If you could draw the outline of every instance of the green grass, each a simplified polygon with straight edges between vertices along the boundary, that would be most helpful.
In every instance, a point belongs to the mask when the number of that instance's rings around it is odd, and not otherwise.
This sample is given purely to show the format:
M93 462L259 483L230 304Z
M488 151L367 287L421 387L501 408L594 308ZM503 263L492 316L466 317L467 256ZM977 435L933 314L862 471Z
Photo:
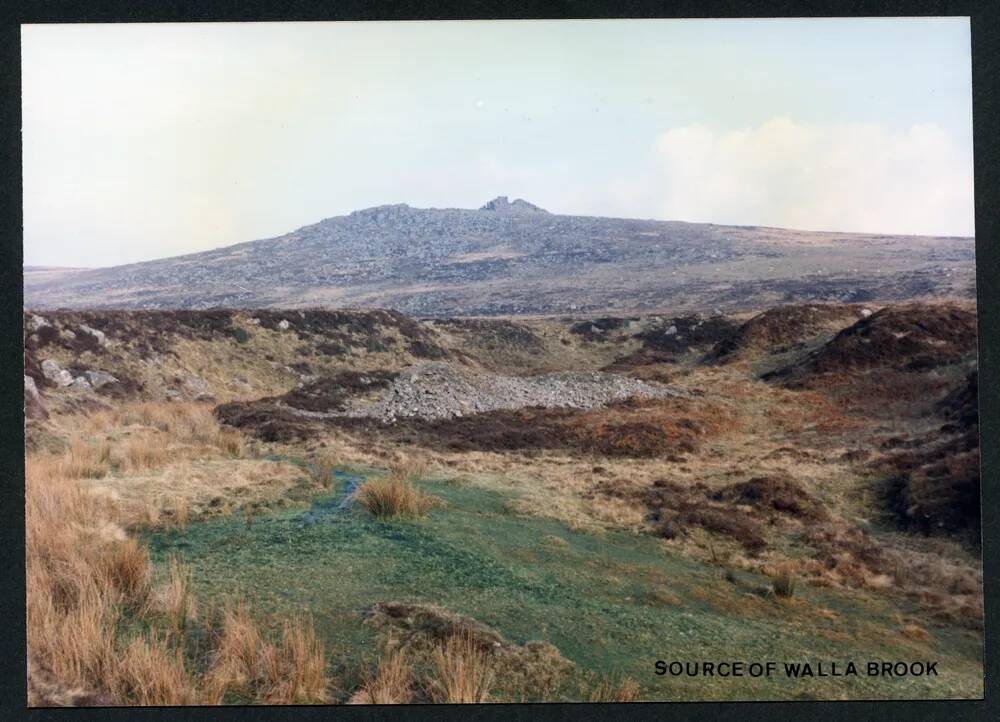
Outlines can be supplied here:
M257 517L249 530L240 517L191 523L186 530L160 532L147 536L155 564L165 565L170 554L179 554L193 567L194 592L202 604L220 604L225 595L246 600L263 624L277 626L282 616L296 612L311 614L341 673L375 657L375 631L360 621L374 602L393 600L430 603L476 618L516 643L538 638L551 642L578 667L559 694L565 698L579 698L578 687L585 674L628 673L644 687L642 699L934 698L977 697L982 694L981 639L963 631L930 628L931 641L919 642L903 637L891 619L893 612L911 613L883 595L818 589L801 583L792 602L769 601L747 591L769 584L765 578L739 572L737 585L723 579L723 570L672 554L653 538L613 533L592 535L571 530L559 522L507 513L503 494L476 487L420 482L421 489L448 502L421 520L382 522L355 508L336 512L350 475L338 471L339 491L314 503L312 510L287 510ZM890 680L862 677L811 680L695 679L654 676L652 667L656 660L808 661L939 660L940 677ZM678 597L680 604L663 603L663 591ZM835 612L835 621L816 614L821 607Z

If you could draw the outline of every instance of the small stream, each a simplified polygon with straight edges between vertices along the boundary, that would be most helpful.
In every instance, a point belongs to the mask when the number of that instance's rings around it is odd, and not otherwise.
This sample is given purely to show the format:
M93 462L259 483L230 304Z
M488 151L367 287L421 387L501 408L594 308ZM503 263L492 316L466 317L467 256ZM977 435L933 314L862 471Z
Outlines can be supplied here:
M367 478L361 474L335 470L332 475L333 492L328 496L321 497L313 501L310 509L302 514L301 520L306 524L314 524L334 516L346 513L351 509L356 489Z

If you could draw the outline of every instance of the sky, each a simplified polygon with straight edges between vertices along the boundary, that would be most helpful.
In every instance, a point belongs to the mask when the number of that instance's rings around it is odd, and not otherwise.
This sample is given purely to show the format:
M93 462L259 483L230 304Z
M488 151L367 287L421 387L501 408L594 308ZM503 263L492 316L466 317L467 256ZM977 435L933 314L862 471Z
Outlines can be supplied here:
M99 267L177 255L278 235L332 216L380 204L476 208L497 195L520 197L556 213L787 227L808 230L968 236L974 235L970 39L966 18L870 19L498 21L344 23L111 24L22 26L24 264Z

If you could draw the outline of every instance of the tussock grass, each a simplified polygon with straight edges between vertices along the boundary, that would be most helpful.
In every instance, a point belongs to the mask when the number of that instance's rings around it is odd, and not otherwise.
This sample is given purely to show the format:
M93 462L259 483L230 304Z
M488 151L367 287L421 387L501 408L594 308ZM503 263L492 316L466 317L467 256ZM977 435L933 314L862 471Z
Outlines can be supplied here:
M379 518L416 517L424 515L434 504L434 500L417 489L412 481L419 473L415 467L395 467L388 475L367 480L358 487L355 493L355 500L371 513Z
M227 427L221 427L213 414L211 405L197 402L162 402L143 401L126 403L114 409L100 411L87 416L83 422L84 430L94 434L117 434L124 430L135 437L155 440L157 445L164 449L168 444L193 447L201 455L210 450L231 457L242 457L246 450L244 438L238 431ZM143 448L136 448L137 461L141 464Z
M144 706L163 706L196 704L199 700L199 694L192 676L187 669L183 655L179 648L172 649L166 641L153 636L149 639L135 638L119 654L110 684L114 698L120 702Z
M326 457L322 457L317 459L307 466L308 473L312 481L324 488L331 488L333 484L333 474L337 464L332 458Z
M153 589L147 548L121 528L122 511L113 494L90 488L87 481L65 475L62 459L27 459L26 514L27 615L31 701L38 706L96 700L106 704L171 705L221 702L226 691L234 688L252 701L275 704L321 702L329 698L325 651L311 624L297 619L287 620L277 641L265 640L245 609L227 612L208 675L200 676L190 669L185 655L187 630L197 618L189 571L177 558L170 561L168 581ZM120 623L127 611L131 624L138 622L150 631L144 636L124 638ZM185 517L184 505L172 508L175 520ZM169 623L164 637L159 630L162 617Z
M449 703L472 704L486 702L495 677L495 670L488 653L483 650L472 635L465 633L450 635L443 644L434 650L432 656L435 678L430 681L428 690L433 701L440 703Z
M793 597L796 585L796 579L792 572L786 569L781 571L771 579L771 588L775 596L779 598L786 599Z
M630 677L618 678L611 676L605 676L591 692L588 701L596 703L628 703L638 700L641 690L640 684Z
M380 660L377 671L374 675L367 674L361 686L348 700L348 704L406 704L412 701L413 696L412 677L412 669L403 651L395 651L388 654Z
M27 632L30 658L39 667L50 671L64 688L107 689L119 662L114 645L116 625L123 608L141 608L147 600L149 577L147 549L126 535L117 523L115 509L98 496L88 492L79 481L54 474L51 464L27 464L26 491Z
M191 570L176 557L171 557L169 564L169 576L166 582L153 590L150 596L148 611L165 616L169 620L171 632L182 633L187 629L189 623L197 619L197 604L195 598L190 590L191 584Z
M273 643L264 637L244 606L226 607L215 659L208 675L208 698L220 702L228 691L244 698L268 704L319 703L327 700L329 681L326 675L326 654L316 635L312 624L303 620L285 621L279 643Z

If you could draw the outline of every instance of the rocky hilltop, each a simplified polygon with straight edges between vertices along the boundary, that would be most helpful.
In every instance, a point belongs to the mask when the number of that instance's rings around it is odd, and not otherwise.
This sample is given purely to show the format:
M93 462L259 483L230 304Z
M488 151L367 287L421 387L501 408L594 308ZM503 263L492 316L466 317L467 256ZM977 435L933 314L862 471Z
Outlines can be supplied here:
M25 274L25 307L38 308L180 309L289 307L391 308L417 316L461 316L625 313L668 310L756 309L777 303L818 301L851 302L886 301L925 297L974 295L974 240L969 238L819 233L766 228L553 214L526 201L500 196L477 209L417 209L404 204L378 206L327 219L281 236L173 258L66 274Z

